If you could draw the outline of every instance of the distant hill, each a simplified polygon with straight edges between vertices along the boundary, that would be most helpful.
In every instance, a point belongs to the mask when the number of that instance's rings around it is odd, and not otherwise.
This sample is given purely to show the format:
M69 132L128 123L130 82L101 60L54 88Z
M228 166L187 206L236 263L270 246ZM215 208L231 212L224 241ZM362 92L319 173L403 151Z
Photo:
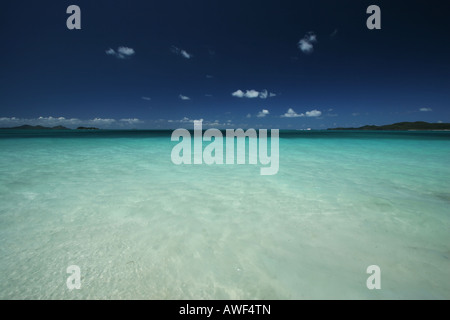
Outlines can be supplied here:
M388 130L397 131L420 130L450 130L450 123L431 123L420 121L416 122L401 122L388 125L377 126L375 125L367 125L357 128L351 127L343 128L345 127L331 128L327 130Z
M37 126L27 125L23 125L21 126L5 128L0 128L1 129L7 129L12 130L10 129L19 130L70 130L72 129L62 126L47 127L38 125Z
M78 127L77 130L99 130L99 128L93 127Z

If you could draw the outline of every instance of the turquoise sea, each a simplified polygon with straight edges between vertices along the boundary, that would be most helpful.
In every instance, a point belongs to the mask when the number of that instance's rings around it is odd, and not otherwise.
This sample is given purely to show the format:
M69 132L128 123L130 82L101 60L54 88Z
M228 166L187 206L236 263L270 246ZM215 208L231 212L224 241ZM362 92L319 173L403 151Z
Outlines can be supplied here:
M450 299L450 132L405 132L293 131L280 133L280 163L278 175L260 176L259 165L174 165L171 161L171 150L177 143L170 140L171 131L18 131L0 130L0 299ZM381 270L381 290L368 290L366 268L377 264ZM81 289L68 290L66 268L75 264L81 269Z

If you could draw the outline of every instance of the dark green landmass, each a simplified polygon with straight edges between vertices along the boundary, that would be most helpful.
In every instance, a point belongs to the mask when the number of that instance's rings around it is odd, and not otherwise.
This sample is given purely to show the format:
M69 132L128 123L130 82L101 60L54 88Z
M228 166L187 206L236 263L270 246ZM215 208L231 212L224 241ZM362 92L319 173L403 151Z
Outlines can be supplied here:
M345 127L331 128L327 130L388 130L397 131L420 130L450 130L450 123L431 123L420 121L415 122L401 122L388 125L377 126L375 125L367 125L357 128L351 127L343 128Z
M10 129L17 130L71 130L71 129L60 125L58 126L51 127L47 127L39 125L34 126L30 125L22 125L20 126L4 128L0 128L1 129L5 129L12 130ZM77 130L99 130L99 128L93 127L78 127Z
M93 127L78 127L77 130L99 130L99 128Z
M17 130L70 130L72 129L62 126L47 127L38 125L34 126L30 125L21 125L21 126L5 128L0 128L1 129L7 129L12 130L10 129Z

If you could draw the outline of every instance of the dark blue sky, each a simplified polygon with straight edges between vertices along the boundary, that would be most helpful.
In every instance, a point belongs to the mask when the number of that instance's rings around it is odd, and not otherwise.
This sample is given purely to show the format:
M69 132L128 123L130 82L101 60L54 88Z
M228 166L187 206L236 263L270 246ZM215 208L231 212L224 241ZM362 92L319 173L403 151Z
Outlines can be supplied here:
M369 1L355 0L327 1L323 0L223 1L139 1L135 0L121 1L2 1L0 13L0 127L26 123L69 126L90 125L107 128L166 128L191 127L192 119L204 119L205 124L213 127L320 128L413 121L450 122L450 29L448 1ZM67 30L67 7L73 3L81 8L81 30ZM381 30L368 30L366 8L374 3L381 8ZM314 47L312 52L303 52L298 45L302 39Z

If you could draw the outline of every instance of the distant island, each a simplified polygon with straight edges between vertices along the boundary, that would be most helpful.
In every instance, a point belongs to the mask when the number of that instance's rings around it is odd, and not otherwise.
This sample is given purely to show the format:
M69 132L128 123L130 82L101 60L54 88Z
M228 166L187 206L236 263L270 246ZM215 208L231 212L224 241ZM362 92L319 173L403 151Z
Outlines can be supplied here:
M47 127L39 125L34 126L30 125L23 125L19 126L13 127L0 128L0 129L9 130L72 130L72 129L62 126L61 125L52 127ZM93 127L82 127L82 126L77 128L77 130L100 130L99 128Z
M377 126L375 125L367 125L360 127L356 128L352 127L346 127L330 128L326 130L384 130L401 131L424 130L450 130L450 123L431 123L420 121L415 122L401 122L388 125Z
M12 130L10 129L17 130L70 130L72 129L62 126L47 127L38 125L34 126L30 125L22 125L20 126L4 128L0 128L1 129L7 129Z
M450 130L450 123L430 123L422 121L418 121L416 122L402 122L386 125L376 126L378 125L367 125L360 127L343 127L329 128L326 130L352 130L391 131L428 131L437 130L435 131ZM0 130L72 130L72 129L62 126L47 127L39 125L34 126L32 125L22 125L20 126L12 127L0 128ZM85 127L81 126L76 128L76 130L101 130L96 127Z

